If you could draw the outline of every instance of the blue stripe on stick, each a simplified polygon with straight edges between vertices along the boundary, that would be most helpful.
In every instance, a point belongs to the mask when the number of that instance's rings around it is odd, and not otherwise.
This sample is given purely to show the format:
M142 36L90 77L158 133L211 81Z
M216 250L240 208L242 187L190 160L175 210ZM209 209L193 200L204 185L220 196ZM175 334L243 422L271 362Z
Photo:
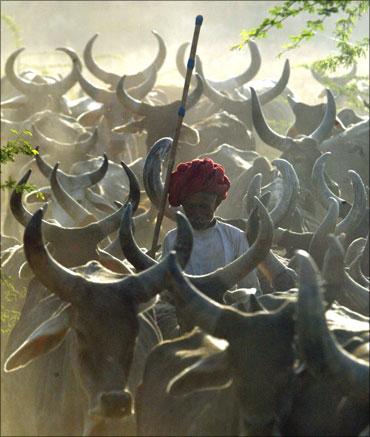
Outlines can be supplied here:
M180 106L178 110L178 114L179 116L184 117L185 115L185 110L184 106Z
M189 58L187 64L187 68L191 70L194 68L195 60L193 58Z
M199 26L202 25L203 20L203 16L202 15L198 15L196 18L195 24L198 26L199 24Z

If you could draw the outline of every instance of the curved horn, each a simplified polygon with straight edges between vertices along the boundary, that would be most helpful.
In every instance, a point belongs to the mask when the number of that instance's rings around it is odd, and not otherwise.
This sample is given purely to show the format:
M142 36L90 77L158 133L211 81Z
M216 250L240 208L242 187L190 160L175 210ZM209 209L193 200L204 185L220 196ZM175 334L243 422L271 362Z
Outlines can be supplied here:
M53 193L57 201L63 209L72 219L76 221L76 226L84 226L97 221L96 217L83 207L83 206L73 199L73 197L68 194L58 182L57 172L59 164L58 162L54 167L54 168L51 174L50 181L50 185Z
M187 47L191 44L188 42L186 42L179 46L176 56L176 65L178 70L183 78L185 78L186 77L187 67L185 62L184 61L186 51Z
M311 181L319 200L321 204L324 208L328 208L330 199L332 197L336 199L340 206L340 216L342 216L343 209L346 209L346 215L349 211L350 206L347 201L337 196L332 192L328 186L325 173L325 169L326 163L328 159L332 152L326 152L317 159L313 167L311 177Z
M134 238L132 227L132 206L129 202L126 207L122 216L120 228L119 233L119 240L122 251L127 260L134 266L137 271L145 270L156 264L155 260L145 253L138 247L136 242Z
M261 191L262 175L261 173L257 173L252 178L248 187L247 193L244 197L243 200L243 204L245 204L246 214L249 215L252 211L253 208L255 204L254 201L254 197L260 197L261 195Z
M152 111L156 108L148 104L140 101L128 94L124 87L127 76L123 75L119 80L117 84L116 91L117 98L120 103L126 108L130 111L136 114L144 116L148 115Z
M196 82L197 80L196 86L192 92L188 95L186 103L186 109L188 110L194 106L199 100L203 92L203 81L199 74L195 73Z
M119 232L119 238L122 251L129 262L139 271L147 269L157 263L157 261L141 251L137 245L133 235L132 226L132 206L129 202L122 216L121 224ZM180 213L176 214L177 228L177 233L175 249L176 249L180 264L184 269L190 257L193 243L193 237L191 227L188 221L184 215Z
M222 81L214 82L216 81L209 81L210 84L215 88L219 90L226 91L231 91L243 85L254 78L257 74L260 68L261 64L261 56L257 44L253 41L250 40L248 43L248 47L250 52L251 58L251 62L248 68L244 72L239 75L229 79Z
M264 116L262 112L260 103L257 95L254 88L250 87L251 95L252 114L253 124L256 131L259 136L264 143L277 149L283 152L287 150L295 142L289 137L283 136L277 133L270 128L266 122Z
M327 303L327 307L330 307L334 300L340 300L340 296L343 292L344 274L344 259L345 255L344 250L338 238L332 234L327 235L328 248L325 253L322 270L322 276L324 281L325 299Z
M148 77L152 75L154 69L157 73L162 66L165 60L167 51L166 48L165 43L163 39L156 30L151 30L152 34L154 35L157 40L158 44L158 51L156 56L153 62L145 69L143 71L131 76L127 76L127 86L132 87L139 85L141 82L145 81Z
M324 380L329 377L334 383L339 385L345 395L353 396L367 402L369 395L368 377L369 373L369 365L363 361L355 358L345 351L336 341L327 327L322 299L322 292L319 285L319 273L314 263L307 253L299 250L296 255L300 263L299 284L299 292L297 306L297 328L299 345L304 360L309 370L317 377Z
M350 235L361 222L366 210L366 206L367 198L366 190L363 182L360 176L356 172L352 170L347 170L350 177L354 191L354 199L352 207L346 217L337 225L336 230L336 234L346 233L347 237L347 241Z
M84 62L88 70L95 76L99 79L108 84L112 85L113 88L117 83L119 79L119 75L112 73L107 72L104 70L97 64L92 55L92 48L95 41L99 34L97 33L88 41L85 47L83 52L83 56Z
M151 202L158 208L160 203L163 191L163 183L160 176L161 170L161 163L167 155L173 142L173 139L169 137L164 137L155 142L151 148L145 160L143 171L143 182L145 190Z
M21 186L27 182L33 170L29 169L25 174L18 182L10 197L10 208L12 213L19 223L26 227L32 215L24 208L21 200L22 196L22 190L16 190L17 186Z
M354 63L350 72L344 75L339 77L335 77L331 78L319 73L318 71L311 67L310 69L311 73L315 80L316 80L321 84L327 87L328 83L332 82L339 86L343 86L345 85L351 80L355 78L357 70L357 65L358 64Z
M5 71L8 78L12 85L26 95L33 94L37 94L41 93L46 95L51 94L55 96L60 96L66 93L77 81L75 64L79 61L72 57L73 67L71 73L63 79L54 83L46 83L40 84L29 82L18 76L15 72L14 65L17 57L25 48L21 48L12 53L7 60L5 67Z
M156 141L151 148L145 160L143 171L143 182L145 190L150 200L156 207L158 209L160 204L162 195L163 195L164 185L161 178L161 163L166 157L169 151L173 141L171 137L165 137ZM165 212L166 217L167 217L174 221L176 212L181 210L181 208L172 208L166 207Z
M300 189L299 180L293 166L289 162L284 159L276 159L271 163L276 166L280 172L282 176L283 182L283 193L280 199L270 213L269 213L275 228L278 227L282 220L286 217L293 212L296 207L299 193Z
M144 99L145 97L153 88L157 78L157 73L155 69L152 69L145 81L135 87L130 88L129 90L130 94L133 98L140 99ZM117 92L117 86L116 87L116 94ZM118 79L117 84L118 84L119 80Z
M81 265L94 258L97 244L108 235L115 231L119 226L124 207L124 206L110 215L99 221L83 227L68 228L59 226L55 224L49 223L43 220L44 233L47 241L56 243L59 246L61 241L84 241L85 247L83 253L79 253L71 254L71 263L75 265ZM31 173L30 169L21 179L11 194L10 203L11 210L16 219L26 228L33 215L24 208L22 201L22 191L16 188L21 184L26 183Z
M74 51L67 48L60 48L59 50L63 51L75 62L74 67L75 65L75 72L79 83L82 89L91 97L96 101L104 104L109 105L114 101L115 95L114 91L110 91L105 89L99 88L93 85L85 79L81 72L82 68L78 56ZM79 64L77 64L76 59L78 58Z
M72 272L64 267L52 258L44 245L41 230L43 212L40 208L33 216L26 227L24 235L24 250L26 258L32 270L39 281L46 287L57 294L62 300L73 303L79 303L81 298L81 294L84 289L84 279L80 276Z
M259 95L260 102L262 105L266 104L271 101L282 93L286 87L288 83L290 75L290 64L288 59L287 59L284 64L283 70L281 75L279 79L274 86L270 89Z
M336 106L335 102L334 97L330 90L326 88L327 102L324 116L320 124L315 131L310 134L309 137L314 139L320 145L324 140L330 136L336 120Z
M188 320L193 325L197 325L207 333L220 338L224 338L228 334L219 329L222 325L221 320L225 317L235 317L236 320L240 317L238 312L232 308L226 307L203 295L190 281L181 271L172 252L169 262L169 271L171 278L171 290L175 294L175 298L177 302L177 306L181 311L181 315Z
M368 317L369 313L369 291L367 287L363 286L357 282L350 276L346 270L344 272L344 281L343 285L344 289L344 295L340 302L344 305L355 311Z
M366 243L362 253L361 258L360 267L363 274L367 277L369 277L369 232L366 239Z
M121 160L121 165L125 171L127 176L129 180L129 197L127 201L125 202L131 202L132 204L132 208L134 212L136 211L139 205L140 201L140 187L139 182L136 176L129 166L128 166L122 161Z
M334 234L339 214L339 206L337 200L331 197L330 201L330 205L326 215L324 219L316 231L311 240L309 248L309 252L315 261L318 266L321 268L327 244L327 238L328 234Z

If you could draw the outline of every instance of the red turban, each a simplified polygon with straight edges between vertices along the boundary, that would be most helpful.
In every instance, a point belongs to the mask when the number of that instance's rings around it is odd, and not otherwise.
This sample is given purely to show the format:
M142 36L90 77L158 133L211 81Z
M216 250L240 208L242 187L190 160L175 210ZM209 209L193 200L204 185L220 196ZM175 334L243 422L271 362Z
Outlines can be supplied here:
M230 187L230 182L224 171L222 166L214 162L208 158L203 159L195 159L191 161L179 164L174 172L171 174L169 190L169 202L171 206L177 206L181 205L184 199L193 194L200 192L204 192L217 193L220 202L226 198L227 192Z

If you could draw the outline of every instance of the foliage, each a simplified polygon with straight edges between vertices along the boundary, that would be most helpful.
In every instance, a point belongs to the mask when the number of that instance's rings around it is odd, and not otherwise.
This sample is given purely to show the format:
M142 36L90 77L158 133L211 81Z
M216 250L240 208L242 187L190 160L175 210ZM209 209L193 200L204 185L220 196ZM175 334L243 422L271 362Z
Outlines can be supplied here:
M1 305L1 334L9 334L15 325L18 320L20 316L20 310L23 304L27 291L25 287L19 291L14 286L12 282L10 277L1 274L1 288L2 292Z
M339 84L334 81L329 77L322 76L321 79L324 86L329 89L333 92L335 96L340 96L345 99L346 105L349 105L352 109L357 110L361 112L367 112L364 104L364 98L366 101L369 91L368 84L369 80L369 76L355 76L355 80L351 80L351 81L344 85ZM301 66L308 69L312 68L315 69L316 63L311 64L313 65L304 64Z
M28 130L24 130L20 132L15 129L10 129L10 132L16 137L8 141L5 146L0 148L0 164L3 165L10 162L14 162L17 155L20 154L24 154L29 156L33 156L39 153L38 152L24 136L32 136L32 132ZM33 185L28 183L22 184L16 187L17 182L10 177L3 183L0 182L0 186L1 190L8 189L16 189L16 192L24 192L22 191L30 192L38 188ZM43 199L43 193L37 193L38 198Z
M335 71L338 66L350 67L359 58L365 56L368 50L369 42L369 38L365 37L353 43L349 41L354 27L357 21L369 8L369 4L368 0L349 1L350 0L285 0L282 4L269 9L269 17L265 18L258 26L249 30L245 29L241 30L241 35L242 41L231 48L242 48L251 38L266 38L270 30L274 28L278 29L282 29L285 21L289 18L295 17L303 13L309 13L315 16L315 19L307 20L306 25L298 35L289 35L290 42L283 46L283 51L278 54L279 57L289 50L299 47L301 43L312 39L317 33L324 31L324 23L327 18L334 14L344 13L344 18L338 18L335 25L334 34L334 39L336 42L337 53L315 62L316 69L321 72L328 71Z
M14 38L16 47L20 48L22 44L22 40L19 28L14 19L10 16L6 14L1 14L1 19L6 25L12 34Z

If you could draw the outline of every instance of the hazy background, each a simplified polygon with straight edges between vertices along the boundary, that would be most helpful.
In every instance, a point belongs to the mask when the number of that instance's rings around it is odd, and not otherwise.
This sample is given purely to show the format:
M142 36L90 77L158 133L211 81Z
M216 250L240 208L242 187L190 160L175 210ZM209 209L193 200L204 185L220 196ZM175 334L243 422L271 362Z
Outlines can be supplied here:
M223 79L239 73L249 64L249 53L247 47L241 51L230 51L230 47L240 41L240 29L257 26L267 14L268 9L280 3L276 1L201 1L197 2L149 1L1 1L2 14L11 16L16 23L22 39L22 46L27 48L20 57L18 69L32 68L42 72L66 74L70 67L70 62L66 55L53 51L60 46L71 46L80 56L87 41L96 33L100 34L95 43L94 52L96 59L102 67L120 74L132 74L145 67L152 61L157 49L157 43L150 31L156 29L166 42L168 50L166 61L158 76L158 82L183 85L183 80L177 71L175 63L176 50L182 42L191 41L196 14L202 14L204 19L198 44L198 52L202 59L206 76L211 79ZM318 102L318 94L322 89L305 69L296 67L301 63L315 60L332 52L336 46L330 35L336 18L328 19L325 33L317 35L314 40L301 48L289 52L281 59L275 59L283 43L288 42L288 35L298 32L306 19L313 18L307 13L301 20L289 19L282 30L273 30L267 39L257 41L262 57L262 67L256 79L279 78L285 57L290 58L292 69L289 86L299 96L312 103ZM12 32L2 18L1 25L1 70L3 75L5 60L17 47ZM367 13L359 22L353 34L353 41L369 34L369 18ZM368 58L359 63L358 74L368 74ZM338 70L337 74L346 72Z

